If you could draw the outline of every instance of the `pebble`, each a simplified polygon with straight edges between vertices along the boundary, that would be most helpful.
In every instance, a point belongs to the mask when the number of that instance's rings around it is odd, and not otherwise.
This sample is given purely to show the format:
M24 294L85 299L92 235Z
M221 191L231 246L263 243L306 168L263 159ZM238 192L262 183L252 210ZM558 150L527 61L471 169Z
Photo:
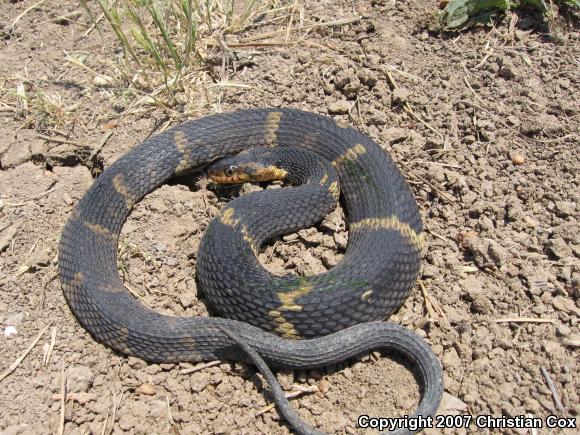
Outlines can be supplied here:
M556 258L561 259L567 257L571 255L571 251L565 241L561 238L556 238L547 241L546 245L548 249Z
M525 163L525 157L521 154L515 154L512 159L513 164L516 165L521 165Z
M333 103L329 104L328 109L328 113L331 114L344 114L348 113L351 107L351 105L348 101L344 100L340 100Z
M128 414L123 414L119 419L119 427L124 430L127 431L131 430L134 426L134 420L132 416Z
M334 267L337 263L336 258L333 253L329 252L324 252L321 256L321 260L323 265L328 268Z
M566 201L556 201L555 204L555 208L554 210L557 216L561 217L565 217L574 215L576 210L576 204L572 202Z
M334 240L336 244L339 249L345 249L347 245L347 239L345 235L341 233L335 233L334 236Z
M13 337L11 336L17 335L17 329L13 326L7 326L4 331L4 335L8 338Z
M141 369L146 367L147 363L143 360L139 358L133 357L129 357L127 361L129 366L134 369Z
M79 366L70 368L67 373L67 392L87 392L91 386L93 378L93 374L92 370L88 367L84 366Z
M103 75L98 75L94 77L92 81L93 85L98 86L106 86L111 85L112 81L113 81L111 77Z
M562 296L555 296L552 302L553 307L557 310L567 313L578 313L580 310L577 309L573 300Z
M319 390L322 394L326 394L330 389L331 384L330 383L328 380L324 379L322 380L321 380L318 386Z
M155 395L155 389L153 385L146 383L144 383L135 390L137 393L150 396Z

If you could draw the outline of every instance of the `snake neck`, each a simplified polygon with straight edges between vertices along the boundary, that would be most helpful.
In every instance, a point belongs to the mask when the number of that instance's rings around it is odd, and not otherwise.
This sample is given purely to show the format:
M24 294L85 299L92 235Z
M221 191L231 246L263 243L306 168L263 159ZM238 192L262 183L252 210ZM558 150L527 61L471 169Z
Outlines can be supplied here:
M254 148L228 160L227 164L236 165L246 161L259 162L260 166L283 175L283 179L295 186L254 192L237 198L224 207L212 225L214 227L226 227L222 234L229 234L225 237L243 238L244 245L257 249L267 240L315 224L335 208L339 198L338 176L331 163L311 151L302 149L281 147L272 149L268 148Z

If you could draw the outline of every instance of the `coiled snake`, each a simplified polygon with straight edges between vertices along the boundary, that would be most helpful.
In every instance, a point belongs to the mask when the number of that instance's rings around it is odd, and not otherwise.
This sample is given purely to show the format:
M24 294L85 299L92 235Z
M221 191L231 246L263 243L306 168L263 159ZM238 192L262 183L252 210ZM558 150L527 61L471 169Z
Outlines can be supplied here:
M403 177L387 154L367 136L323 116L297 110L268 108L243 110L189 121L144 141L105 170L75 206L63 230L59 250L59 272L64 294L77 319L97 340L122 353L153 362L196 361L218 359L252 361L265 370L261 357L277 368L305 369L331 365L370 349L385 348L399 351L417 367L423 396L415 415L434 415L442 394L442 372L438 361L422 338L399 326L381 322L402 304L414 284L419 268L422 243L422 226L416 203ZM197 265L200 284L213 306L228 318L187 318L162 315L143 306L126 291L117 270L117 240L123 224L135 203L170 177L207 165L219 158L256 147L295 148L312 151L318 157L304 165L318 168L300 176L310 183L267 193L287 195L273 207L270 199L256 199L258 195L248 195L243 208L237 210L235 201L227 205L209 227L202 242ZM255 254L265 238L312 223L323 216L320 203L337 200L339 190L338 179L349 226L349 242L343 261L326 273L308 278L274 277L258 264ZM278 385L272 387L280 410L299 433L316 432L292 414ZM274 166L270 169L291 174L299 169ZM327 166L316 159L327 160Z

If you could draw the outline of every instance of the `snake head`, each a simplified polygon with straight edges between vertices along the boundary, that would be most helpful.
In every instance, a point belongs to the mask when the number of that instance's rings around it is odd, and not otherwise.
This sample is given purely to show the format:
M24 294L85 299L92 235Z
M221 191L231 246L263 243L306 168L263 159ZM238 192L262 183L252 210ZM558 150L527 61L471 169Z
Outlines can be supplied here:
M282 180L286 177L287 171L277 166L271 156L271 149L261 147L243 151L234 156L227 157L213 164L208 170L208 174L211 180L219 184L236 184L248 182L254 182Z

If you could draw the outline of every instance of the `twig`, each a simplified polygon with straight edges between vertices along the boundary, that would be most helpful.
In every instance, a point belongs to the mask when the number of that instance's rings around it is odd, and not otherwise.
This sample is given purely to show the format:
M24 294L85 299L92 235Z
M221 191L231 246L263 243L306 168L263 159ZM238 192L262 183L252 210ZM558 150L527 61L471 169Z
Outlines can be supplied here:
M1 101L0 100L0 105L12 111L16 112L17 110L16 108L12 106Z
M66 397L66 401L74 401L83 404L92 401L96 400L100 397L93 393L81 392L76 393L72 392L67 392ZM61 401L63 396L59 393L51 395L52 400Z
M388 63L383 64L393 71L403 76L404 77L417 81L421 81L421 78L413 74L404 71L399 69L395 66Z
M97 72L87 66L78 60L73 58L65 51L64 52L67 61L82 68L86 70L92 74L101 78L108 83L112 83L113 79L110 77Z
M34 200L53 192L56 190L56 186L52 188L38 194L34 195L30 197L24 201L19 203L14 203L6 202L4 205L8 207L19 207L28 204Z
M348 18L328 21L321 23L317 23L307 26L301 27L295 27L291 28L291 31L299 30L303 30L309 32L313 30L318 28L327 27L340 26L353 23L360 21L363 17L352 17ZM265 33L242 39L239 43L244 43L256 41L273 37L285 35L288 29L281 29L273 32Z
M286 393L285 395L287 399L291 399L299 396L305 393L313 393L321 390L316 386L312 386L304 387L294 386L297 390L290 392ZM256 412L255 417L257 417L267 412L275 407L276 405L274 402L262 408Z
M553 323L551 324L556 323L556 321L552 319L531 318L525 317L515 317L511 318L506 318L496 319L495 322L498 323Z
M425 300L426 306L430 316L434 319L439 318L443 320L448 323L448 320L442 308L435 298L429 293L421 281L419 283Z
M123 283L124 287L134 296L143 302L147 307L151 308L150 302L148 301L135 290L130 286L126 283Z
M29 12L43 4L46 0L41 0L39 1L28 8L26 10L16 17L11 26L11 32L13 32L17 23Z
M427 128L442 138L444 137L440 132L416 114L411 107L409 103L406 100L402 105L403 109L412 117L418 122L422 124ZM399 87L389 70L384 70L383 72L386 76L391 85L394 90L398 89Z
M266 262L266 263L270 263L272 259L275 252L275 250L278 244L278 240L277 239L272 247L272 250Z
M197 365L198 366L186 369L185 369L181 371L181 374L188 374L196 372L204 369L207 368L218 365L222 363L222 361L218 360L214 360L216 361L213 361Z
M92 161L101 150L113 133L113 131L109 131L104 135L99 143L94 149L91 153L88 159L88 161Z
M37 134L37 137L46 141L51 142L62 144L67 144L77 146L83 148L90 149L94 148L92 146L85 143L84 143L57 138L40 134Z
M15 236L18 231L19 227L21 226L22 222L14 222L4 229L1 229L2 233L0 236L0 252L3 252L10 244L10 243Z
M0 375L0 382L16 369L19 365L38 342L42 336L48 329L50 327L50 323L42 329L30 344L26 350L17 358L13 364Z
M169 400L169 396L166 396L167 414L167 416L168 422L172 429L177 429L176 424L173 418L170 406Z
M456 202L457 200L455 197L440 189L432 183L424 178L420 176L411 169L406 163L401 161L400 164L407 167L409 170L409 174L422 182L426 184L438 193L438 195L442 197L451 202Z
M51 340L44 359L43 360L43 365L46 366L49 364L55 344L56 340L56 336L57 328L53 327L51 334Z
M64 435L65 414L66 394L66 380L64 366L64 360L61 365L61 400L60 419L58 435Z
M452 241L448 238L429 229L425 229L425 231L434 236L440 239L441 240L448 242Z
M106 415L101 432L101 435L105 435L106 431L106 429L108 422L109 412L108 409Z
M429 161L423 160L415 160L409 163L429 164L438 165L439 165L443 167L449 167L455 169L462 169L462 167L458 165L449 164L438 162Z
M111 427L110 433L112 433L114 429L114 423L116 419L116 414L120 403L123 397L123 393L121 393L120 397L117 401L117 393L112 393L113 398L113 402L112 421L113 423Z
M84 38L90 34L97 26L104 17L105 15L103 12L88 29L81 35L81 39Z
M552 394L553 399L557 407L561 413L565 413L565 409L561 401L561 399L556 386L553 380L550 375L542 365L540 368L542 373L549 388Z

